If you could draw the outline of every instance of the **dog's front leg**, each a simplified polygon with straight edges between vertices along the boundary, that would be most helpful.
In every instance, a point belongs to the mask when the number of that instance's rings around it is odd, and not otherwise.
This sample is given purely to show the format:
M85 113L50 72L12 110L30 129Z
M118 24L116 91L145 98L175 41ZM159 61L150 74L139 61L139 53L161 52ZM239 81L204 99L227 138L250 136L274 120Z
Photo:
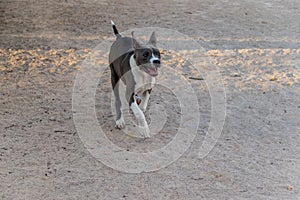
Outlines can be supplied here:
M134 94L133 93L130 97L129 101L129 105L134 115L138 122L139 127L144 137L150 137L150 130L146 121L145 115L139 107L137 103L135 98L136 98Z
M137 104L135 100L131 105L130 107L134 114L138 122L138 124L141 129L142 133L144 137L150 137L150 130L146 121L146 119L143 112L142 111Z

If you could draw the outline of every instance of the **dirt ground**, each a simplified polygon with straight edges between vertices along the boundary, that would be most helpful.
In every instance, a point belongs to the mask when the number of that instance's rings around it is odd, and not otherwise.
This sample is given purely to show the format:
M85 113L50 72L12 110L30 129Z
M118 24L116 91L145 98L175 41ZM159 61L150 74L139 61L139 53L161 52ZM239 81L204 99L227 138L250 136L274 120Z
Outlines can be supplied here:
M234 1L230 0L204 0L200 1L180 0L149 1L65 0L38 1L33 0L0 1L0 87L0 199L11 199L151 199L300 199L300 20L300 2L296 0L281 1L271 0ZM199 159L198 153L209 124L211 109L210 94L203 80L190 80L192 87L196 88L201 114L197 136L188 151L174 163L160 170L149 173L132 174L117 171L106 166L93 157L85 148L74 125L72 106L72 94L76 74L92 49L113 34L109 23L112 18L121 31L137 28L155 26L176 30L196 40L205 50L204 54L219 70L222 76L226 93L226 117L222 134L211 152L204 159ZM164 99L170 99L163 104L169 117L163 132L157 134L151 142L146 143L141 140L123 135L113 128L113 119L107 99L110 94L109 74L107 70L103 75L96 94L97 103L96 108L99 122L108 133L107 137L116 144L131 151L140 151L141 146L149 149L160 148L172 140L173 133L178 125L178 103L171 93L163 88L154 90L150 101L150 108ZM179 62L167 52L162 58L174 66L181 65L176 69L187 77L194 76L185 62Z

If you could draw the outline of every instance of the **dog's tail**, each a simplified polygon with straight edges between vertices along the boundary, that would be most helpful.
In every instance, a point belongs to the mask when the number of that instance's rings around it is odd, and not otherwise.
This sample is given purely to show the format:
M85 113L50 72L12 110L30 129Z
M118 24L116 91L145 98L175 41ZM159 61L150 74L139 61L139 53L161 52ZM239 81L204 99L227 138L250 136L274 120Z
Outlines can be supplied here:
M115 34L117 38L121 37L121 36L118 31L113 21L111 19L112 30L113 28L114 34Z

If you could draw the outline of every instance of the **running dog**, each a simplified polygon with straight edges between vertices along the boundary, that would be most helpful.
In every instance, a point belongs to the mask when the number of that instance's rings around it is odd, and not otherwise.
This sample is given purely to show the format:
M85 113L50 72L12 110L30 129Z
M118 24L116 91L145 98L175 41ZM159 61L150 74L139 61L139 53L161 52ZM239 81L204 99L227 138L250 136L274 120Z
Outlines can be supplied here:
M155 84L155 78L158 74L158 69L161 65L160 58L160 53L156 45L157 40L156 39L155 32L152 33L148 42L146 43L141 43L135 39L132 31L132 37L124 37L120 35L114 23L111 21L112 26L114 33L116 36L116 41L111 45L109 56L109 61L111 73L111 81L115 99L115 105L117 118L116 119L116 128L121 129L125 127L125 123L121 109L121 103L118 83L121 79L126 86L126 92L125 96L130 108L137 120L138 124L142 130L141 134L145 137L150 137L150 131L143 112L145 112L147 107L148 102L151 91Z

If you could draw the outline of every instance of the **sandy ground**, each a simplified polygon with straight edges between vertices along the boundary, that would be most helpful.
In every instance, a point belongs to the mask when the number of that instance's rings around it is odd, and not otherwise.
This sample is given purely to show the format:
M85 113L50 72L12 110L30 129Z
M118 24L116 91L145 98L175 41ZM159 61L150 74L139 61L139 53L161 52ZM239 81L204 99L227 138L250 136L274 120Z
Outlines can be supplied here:
M295 0L283 1L266 0L240 1L223 0L215 1L145 1L100 1L92 0L14 1L0 1L1 40L0 47L0 138L0 199L300 199L300 20L300 2ZM130 174L117 171L106 166L93 157L84 147L75 128L72 110L72 94L75 77L82 62L96 45L112 35L110 24L111 18L116 22L120 30L151 26L157 26L177 30L199 42L205 49L204 55L217 66L223 78L226 92L226 118L222 134L210 154L203 159L198 159L198 151L207 131L211 109L209 92L205 84L205 80L189 80L197 92L201 116L198 133L190 148L180 159L167 167L151 173ZM163 132L155 136L150 143L124 135L112 128L113 119L107 99L110 94L109 74L107 70L103 75L96 94L97 103L96 108L99 122L108 133L108 138L116 144L131 151L141 151L141 147L149 150L162 147L174 137L173 133L178 126L179 104L169 91L162 88L155 90L151 98L150 107L156 103L162 102L169 117ZM185 61L179 61L167 53L162 57L186 77L195 76ZM165 97L172 103L162 101Z

